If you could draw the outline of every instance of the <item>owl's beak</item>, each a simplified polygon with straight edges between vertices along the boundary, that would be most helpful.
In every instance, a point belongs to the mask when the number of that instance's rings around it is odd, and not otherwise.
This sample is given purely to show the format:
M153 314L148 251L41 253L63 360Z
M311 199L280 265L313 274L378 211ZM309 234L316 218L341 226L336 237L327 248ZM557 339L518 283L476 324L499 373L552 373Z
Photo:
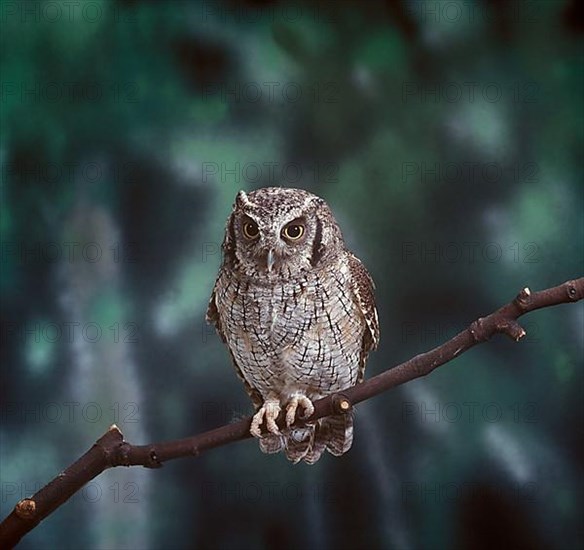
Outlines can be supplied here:
M267 267L268 273L271 273L273 266L275 262L274 252L272 248L268 251L267 258Z

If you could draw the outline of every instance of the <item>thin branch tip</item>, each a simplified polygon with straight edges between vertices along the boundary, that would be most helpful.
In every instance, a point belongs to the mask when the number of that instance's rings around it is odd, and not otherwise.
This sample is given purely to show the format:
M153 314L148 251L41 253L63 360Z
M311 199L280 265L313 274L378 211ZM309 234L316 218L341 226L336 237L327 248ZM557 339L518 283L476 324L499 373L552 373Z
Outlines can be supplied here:
M521 327L519 323L513 319L509 319L511 320L506 320L498 326L498 331L504 333L512 339L517 342L521 339L526 335L526 331Z
M514 302L521 311L525 311L530 303L532 298L532 292L528 287L524 287L518 294L515 299Z

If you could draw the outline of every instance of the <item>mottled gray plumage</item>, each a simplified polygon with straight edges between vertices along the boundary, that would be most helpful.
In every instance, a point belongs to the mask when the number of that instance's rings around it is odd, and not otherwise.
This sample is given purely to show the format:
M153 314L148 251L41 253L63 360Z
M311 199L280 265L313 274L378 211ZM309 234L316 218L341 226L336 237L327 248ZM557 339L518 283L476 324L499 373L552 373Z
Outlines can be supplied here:
M223 262L209 304L207 320L214 324L230 351L235 366L256 408L251 433L259 438L262 451L270 453L283 450L291 461L317 462L325 449L337 456L346 452L352 444L353 421L350 415L323 418L302 428L290 427L298 413L312 414L312 401L362 382L367 355L378 344L379 332L372 280L364 266L346 247L338 225L324 200L304 190L272 187L257 190L249 193L239 192L232 212L228 220L223 245ZM287 428L280 431L274 421L281 409L286 412Z

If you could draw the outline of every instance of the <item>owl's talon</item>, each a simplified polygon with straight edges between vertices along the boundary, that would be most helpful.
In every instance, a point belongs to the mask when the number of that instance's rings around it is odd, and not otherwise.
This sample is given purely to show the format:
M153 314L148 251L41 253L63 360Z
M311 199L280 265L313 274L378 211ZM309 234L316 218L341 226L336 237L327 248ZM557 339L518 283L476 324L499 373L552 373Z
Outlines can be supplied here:
M307 418L311 416L314 412L314 406L312 402L309 398L302 394L294 394L288 403L286 410L286 426L289 427L295 422L296 418L296 413L299 406L301 406L304 410L303 414L300 418Z
M264 420L265 420L266 427L269 432L275 435L280 435L280 431L276 423L276 420L281 410L279 401L270 399L271 400L266 400L262 406L253 417L249 432L256 438L262 438L261 426Z

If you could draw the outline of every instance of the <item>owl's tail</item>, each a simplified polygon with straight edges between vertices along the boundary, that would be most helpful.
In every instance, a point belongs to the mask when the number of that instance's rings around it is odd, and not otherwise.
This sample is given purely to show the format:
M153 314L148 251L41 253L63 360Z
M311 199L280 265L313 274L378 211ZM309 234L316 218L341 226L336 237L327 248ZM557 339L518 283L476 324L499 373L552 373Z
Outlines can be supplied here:
M297 463L302 460L309 464L317 462L325 450L336 456L346 453L351 448L353 437L353 418L350 414L327 417L320 419L313 424L308 424L298 428L293 428L277 436L266 436L260 439L260 448L265 453L276 453L283 450L288 460Z
M351 448L353 439L353 418L351 414L345 414L326 417L318 420L315 427L312 441L309 450L303 458L308 464L314 464L321 456L325 450L335 456L339 456L345 453Z
M320 419L313 424L308 424L304 426L283 431L282 435L269 435L262 437L259 441L262 452L270 454L284 451L288 460L297 463L303 460L309 464L313 464L319 460L325 450L336 456L344 454L351 448L353 437L353 416L349 414L331 416Z

